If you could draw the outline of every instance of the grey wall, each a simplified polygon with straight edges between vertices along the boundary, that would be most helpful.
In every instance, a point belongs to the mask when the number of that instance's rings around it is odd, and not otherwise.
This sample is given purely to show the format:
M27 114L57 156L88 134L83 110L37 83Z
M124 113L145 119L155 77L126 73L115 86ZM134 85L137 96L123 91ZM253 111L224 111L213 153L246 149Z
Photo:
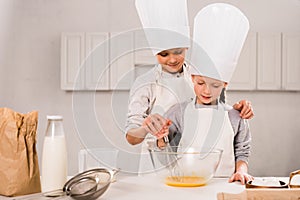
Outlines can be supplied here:
M9 107L17 111L25 113L34 110L39 110L38 145L38 152L41 159L42 147L46 125L46 114L60 114L64 116L64 125L68 143L69 169L69 175L77 174L77 154L82 145L78 136L73 118L72 101L73 93L60 90L60 32L107 32L126 31L140 26L134 6L134 0L0 0L0 107ZM238 100L245 99L252 101L255 112L255 118L250 121L253 138L253 151L250 164L250 171L256 176L287 176L290 171L300 168L300 161L298 157L300 150L299 144L300 138L300 122L299 118L300 92L280 92L244 91L244 92L228 92L229 102L233 103ZM229 2L241 8L246 14L250 20L252 31L295 31L300 32L300 0L249 0L237 1L222 1ZM133 148L125 142L122 133L122 124L125 118L128 92L126 91L115 93L108 91L106 92L96 92L95 97L96 101L95 110L101 124L105 124L105 139L98 138L94 142L100 146L108 146L107 140L111 141L110 145L114 145L130 152L136 152L137 148ZM190 21L192 25L195 14L205 5L214 1L189 0ZM115 95L122 100L117 106L117 110L120 114L121 118L117 121L111 113L111 101ZM134 169L136 164L135 159L126 157L121 157L123 168ZM81 105L80 109L84 110L86 105ZM84 123L89 124L89 119L85 119Z

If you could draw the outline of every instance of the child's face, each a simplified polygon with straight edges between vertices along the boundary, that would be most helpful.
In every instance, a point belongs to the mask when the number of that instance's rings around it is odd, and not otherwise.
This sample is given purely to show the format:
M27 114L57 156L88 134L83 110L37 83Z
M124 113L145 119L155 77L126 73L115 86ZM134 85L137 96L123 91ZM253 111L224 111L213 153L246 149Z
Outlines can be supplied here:
M215 105L217 101L216 101L218 97L219 97L221 93L223 88L227 86L227 83L226 83L222 81L198 75L192 75L192 79L194 84L194 91L197 97L197 103L200 104L211 104Z
M185 60L186 48L175 48L173 49L165 50L157 54L157 57L156 55L159 64L161 64L163 71L169 72L170 73L174 73L181 72L182 70L182 66Z

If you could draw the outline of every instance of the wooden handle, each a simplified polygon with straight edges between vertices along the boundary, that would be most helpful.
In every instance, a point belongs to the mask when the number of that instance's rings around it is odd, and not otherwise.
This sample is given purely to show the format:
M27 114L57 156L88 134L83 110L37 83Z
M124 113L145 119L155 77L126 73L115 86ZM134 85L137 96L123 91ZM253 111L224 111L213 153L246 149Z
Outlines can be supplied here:
M267 200L272 200L276 199L285 200L296 200L300 199L300 190L296 189L250 189L248 190L247 191L247 198L250 200L254 199Z
M262 200L272 200L276 199L285 200L299 200L300 198L300 189L246 189L245 191L239 194L220 193L219 192L217 196L218 200L253 200L257 199Z
M247 200L247 194L246 190L244 191L243 192L238 194L222 193L218 193L217 196L218 200Z

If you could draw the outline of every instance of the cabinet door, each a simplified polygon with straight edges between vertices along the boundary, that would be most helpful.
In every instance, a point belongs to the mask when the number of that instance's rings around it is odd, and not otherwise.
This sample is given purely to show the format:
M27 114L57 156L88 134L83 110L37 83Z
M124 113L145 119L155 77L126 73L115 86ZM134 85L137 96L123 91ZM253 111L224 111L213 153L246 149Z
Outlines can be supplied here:
M283 80L283 88L287 90L300 90L300 33L296 34L288 33L284 34L283 35L283 64L283 68L282 72L283 72L282 76Z
M85 49L84 44L85 43L84 38L84 33L62 33L61 42L61 89L68 90L79 90L84 88L84 71L81 71L81 66L84 59L84 53Z
M241 53L239 59L236 69L229 84L229 89L234 90L252 90L256 89L256 68L257 70L256 61L256 56L257 40L256 33L252 32L253 33L249 33Z
M134 80L134 32L125 32L120 34L112 33L110 39L110 89L115 90L126 90L130 89L132 84Z
M281 34L279 33L258 33L258 73L257 88L263 90L276 90L281 89Z
M109 66L109 33L86 33L86 57L84 65L86 74L85 75L86 89L91 90L109 90L109 77L110 73Z
M143 30L139 30L135 31L135 64L138 65L154 65L156 62L157 64L156 58L153 54L151 49L150 48Z

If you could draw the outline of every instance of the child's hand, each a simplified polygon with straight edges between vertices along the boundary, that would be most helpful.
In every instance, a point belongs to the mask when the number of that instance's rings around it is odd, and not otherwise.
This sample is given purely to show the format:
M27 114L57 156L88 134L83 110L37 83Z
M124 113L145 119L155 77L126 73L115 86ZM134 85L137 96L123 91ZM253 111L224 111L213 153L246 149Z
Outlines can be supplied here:
M249 119L253 118L254 114L254 112L250 101L242 100L238 102L233 105L233 108L236 110L240 111L240 116L244 119Z
M158 139L160 139L164 137L169 135L169 127L172 123L171 120L167 119L165 124L164 124L162 128L157 135L156 135Z
M157 137L158 139L163 138L163 137L168 135L169 133L169 126L171 125L171 121L164 118L161 115L157 114L152 114L145 118L145 119L142 125L147 132Z
M241 172L237 172L235 173L229 178L228 182L240 181L242 185L243 183L243 186L246 182L251 181L254 179L253 176L252 176L247 173Z
M163 138L161 138L157 140L157 145L159 148L163 148L166 147L166 144Z

